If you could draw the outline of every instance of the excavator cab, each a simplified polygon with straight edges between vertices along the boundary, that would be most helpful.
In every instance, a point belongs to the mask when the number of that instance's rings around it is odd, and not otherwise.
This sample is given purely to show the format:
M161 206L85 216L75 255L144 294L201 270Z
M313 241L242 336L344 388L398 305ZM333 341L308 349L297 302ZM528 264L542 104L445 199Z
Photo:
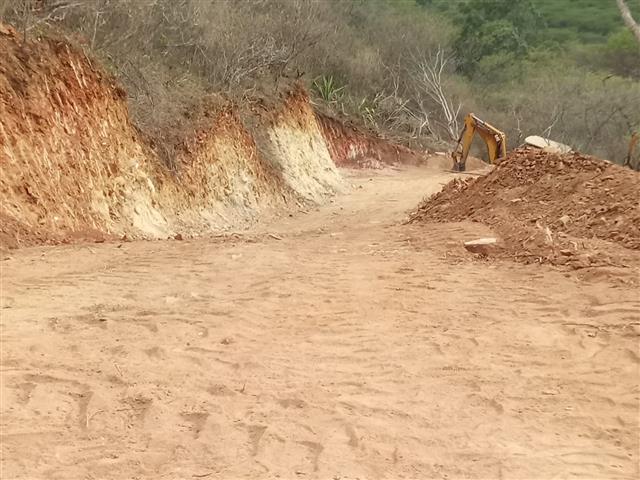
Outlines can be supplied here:
M465 118L464 123L464 127L461 133L456 147L452 155L454 161L453 168L454 171L465 171L466 160L475 134L477 133L485 143L487 148L489 163L494 164L500 159L506 157L506 134L480 119L470 112Z

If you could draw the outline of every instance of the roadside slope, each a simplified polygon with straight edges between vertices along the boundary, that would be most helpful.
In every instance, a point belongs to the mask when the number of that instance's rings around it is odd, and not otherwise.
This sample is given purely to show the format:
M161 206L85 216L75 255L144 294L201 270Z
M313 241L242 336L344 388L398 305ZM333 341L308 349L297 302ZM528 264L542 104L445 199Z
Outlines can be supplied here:
M297 87L281 94L268 110L255 115L253 129L247 128L237 108L230 104L215 106L202 113L204 119L197 128L178 141L176 158L161 159L132 124L128 114L125 92L81 51L58 39L44 38L24 43L10 27L2 27L0 35L0 48L3 52L3 63L0 69L0 184L1 220L0 245L12 247L124 235L131 238L164 238L180 233L194 234L216 231L246 223L270 208L281 210L307 202L318 203L343 188L344 184L331 158L305 92Z

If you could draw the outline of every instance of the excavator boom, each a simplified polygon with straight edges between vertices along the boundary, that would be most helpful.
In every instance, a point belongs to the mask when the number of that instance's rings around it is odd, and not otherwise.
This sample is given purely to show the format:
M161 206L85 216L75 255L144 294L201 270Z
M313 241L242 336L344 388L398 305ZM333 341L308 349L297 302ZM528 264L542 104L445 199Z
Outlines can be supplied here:
M456 148L452 154L454 161L453 169L456 171L464 171L466 162L473 139L476 133L480 136L485 143L487 148L490 163L496 163L497 160L506 156L506 135L501 131L480 119L470 112L465 118L464 127L459 138Z
M631 136L629 144L628 149L627 155L623 164L623 165L636 170L640 170L640 162L636 162L635 166L633 160L634 156L634 152L638 143L640 140L640 135L638 132L634 132Z

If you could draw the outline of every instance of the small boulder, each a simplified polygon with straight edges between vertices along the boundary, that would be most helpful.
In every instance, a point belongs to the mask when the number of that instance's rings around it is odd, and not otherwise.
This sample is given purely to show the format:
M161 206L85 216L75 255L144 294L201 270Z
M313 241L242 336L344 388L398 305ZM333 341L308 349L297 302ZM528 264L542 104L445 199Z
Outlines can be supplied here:
M497 243L497 239L492 237L488 237L465 242L464 243L464 248L470 252L483 255L487 255L495 249Z

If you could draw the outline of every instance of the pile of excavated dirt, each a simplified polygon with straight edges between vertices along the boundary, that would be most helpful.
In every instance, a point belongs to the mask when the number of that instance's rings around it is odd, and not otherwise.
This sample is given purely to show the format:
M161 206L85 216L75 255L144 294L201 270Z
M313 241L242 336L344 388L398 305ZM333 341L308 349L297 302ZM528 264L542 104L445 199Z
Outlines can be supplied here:
M610 261L614 250L620 252L616 247L640 251L640 174L606 161L576 153L562 155L552 154L537 150L519 149L512 153L486 176L466 180L456 179L445 186L441 192L425 200L410 217L409 223L450 222L465 220L481 222L492 227L499 237L499 250L504 249L509 256L527 262L545 262L583 266Z
M245 117L244 110L224 101L204 102L194 112L195 118L175 120L189 123L189 127L166 133L171 150L167 156L131 123L124 90L80 50L59 39L43 37L25 42L17 32L10 27L0 25L0 49L3 53L0 70L0 248L118 237L139 238L164 238L180 235L195 235L243 226L268 210L277 213L307 202L318 203L343 188L344 183L333 162L305 90L297 86L274 97L264 108Z

